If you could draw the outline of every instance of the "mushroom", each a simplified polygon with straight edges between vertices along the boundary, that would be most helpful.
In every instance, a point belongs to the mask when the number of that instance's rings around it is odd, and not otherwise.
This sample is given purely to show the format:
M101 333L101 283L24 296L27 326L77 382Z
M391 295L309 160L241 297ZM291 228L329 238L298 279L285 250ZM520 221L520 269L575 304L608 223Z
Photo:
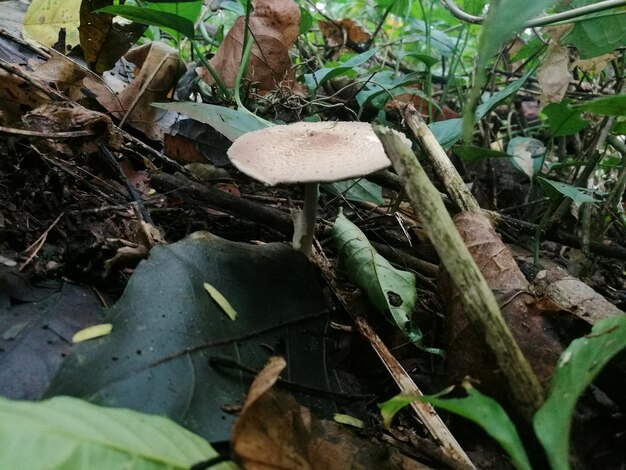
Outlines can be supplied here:
M304 207L294 220L294 247L310 258L311 253L317 212L318 184L322 182L333 182L366 175L390 166L391 162L387 157L381 143L369 123L353 122L299 122L293 124L276 126L247 133L236 139L228 151L230 159L237 169L247 175L268 185L274 185L280 183L305 183L305 196Z

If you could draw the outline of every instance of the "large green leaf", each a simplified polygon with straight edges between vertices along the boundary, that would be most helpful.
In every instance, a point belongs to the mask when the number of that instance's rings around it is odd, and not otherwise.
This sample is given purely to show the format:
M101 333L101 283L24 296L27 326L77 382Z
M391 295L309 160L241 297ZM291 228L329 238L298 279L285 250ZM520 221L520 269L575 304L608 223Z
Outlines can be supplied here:
M419 347L422 336L421 332L410 322L417 298L416 281L414 274L396 269L373 248L361 230L340 213L333 227L333 237L339 256L339 262L342 269L346 270L351 280L358 286L363 289L374 306L380 311L388 315L404 334Z
M465 398L442 398L438 395L417 397L408 395L399 395L379 405L386 424L390 424L393 417L398 411L413 402L418 401L429 403L436 407L444 409L470 420L480 426L489 435L507 452L517 469L531 470L531 466L518 433L513 423L502 407L494 399L482 394L468 383L463 384L467 394Z
M80 329L102 322L101 301L91 289L66 282L54 288L33 287L26 276L22 276L16 269L12 270L3 265L0 269L0 296L3 300L0 305L0 395L14 399L37 399L45 391L64 358L72 348L72 336Z
M535 432L545 450L553 469L569 469L569 440L572 418L576 403L580 396L607 363L626 346L626 315L601 320L592 329L591 333L572 342L562 354L553 379L547 400L536 414L533 421Z
M269 244L258 246L226 241L208 233L170 245L153 247L149 257L136 268L120 300L111 309L104 320L114 326L110 335L76 345L53 380L45 396L72 395L101 405L130 408L142 412L164 415L211 441L228 440L235 417L222 409L226 405L242 402L249 376L236 369L215 365L216 357L225 357L254 369L261 369L270 354L284 355L289 363L283 378L314 389L327 388L324 335L327 309L313 270L308 260L286 244ZM223 305L207 292L204 284L210 284L238 313L234 322L224 313ZM295 395L319 411L327 402L321 396ZM335 410L323 410L329 415Z
M203 4L203 0L191 0L187 1L164 2L160 1L149 1L145 2L149 9L173 14L187 19L194 23L200 14Z
M174 102L170 103L154 103L151 105L159 108L182 113L193 119L211 126L230 140L233 141L245 133L260 129L266 128L270 123L248 112L244 112L220 106L210 104L189 102Z
M124 409L103 408L71 397L58 397L40 402L21 402L0 398L0 468L37 470L68 469L76 470L107 469L187 469L193 464L205 461L218 455L207 441L163 417L147 415ZM223 463L216 467L224 470L235 467L231 464Z

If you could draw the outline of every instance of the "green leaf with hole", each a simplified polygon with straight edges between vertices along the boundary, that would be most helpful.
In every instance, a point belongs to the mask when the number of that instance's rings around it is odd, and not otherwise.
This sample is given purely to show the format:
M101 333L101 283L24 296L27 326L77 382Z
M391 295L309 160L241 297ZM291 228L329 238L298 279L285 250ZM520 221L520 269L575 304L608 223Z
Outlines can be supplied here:
M578 399L606 364L617 354L626 347L626 316L622 315L600 321L592 329L591 333L572 342L562 354L557 367L546 402L535 415L533 422L536 435L543 446L553 469L569 469L569 438L573 414Z
M219 456L206 440L194 434L164 417L144 414L126 409L106 408L91 404L79 399L67 397L58 397L40 402L13 401L0 397L0 467L10 469L68 469L77 470L98 468L119 469L123 468L144 469L189 469L192 465ZM231 463L223 463L216 467L223 470L236 468Z
M412 324L411 319L417 299L416 279L413 273L396 269L384 258L377 253L361 230L340 213L335 222L333 229L333 237L339 256L339 266L346 271L352 282L365 291L371 303L401 330L414 344L421 347L422 334L420 330Z
M425 402L463 417L477 424L501 446L508 453L517 469L532 470L531 466L521 440L514 424L504 410L496 401L479 392L467 382L463 384L468 396L462 398L441 398L442 394L446 394L450 389L445 390L440 394L420 397L407 395L399 395L379 405L385 422L388 425L395 414L401 409L411 403L417 401Z
M539 177L537 179L550 199L552 200L556 200L562 196L568 197L573 200L577 207L579 207L584 203L593 203L598 201L588 194L588 191L571 185L546 179L547 178Z

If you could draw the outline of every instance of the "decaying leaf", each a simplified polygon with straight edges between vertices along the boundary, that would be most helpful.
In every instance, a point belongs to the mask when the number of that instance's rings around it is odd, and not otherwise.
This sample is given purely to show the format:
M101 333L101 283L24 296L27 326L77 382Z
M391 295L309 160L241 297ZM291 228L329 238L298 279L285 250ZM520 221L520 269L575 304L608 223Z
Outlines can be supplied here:
M169 128L171 124L166 117L168 112L151 106L152 102L165 100L175 85L180 73L184 69L184 65L180 62L177 50L163 43L155 42L131 49L124 57L138 68L134 80L106 107L113 115L122 120L122 124L126 122L145 133L149 138L159 141L163 140L164 129Z
M291 0L254 0L252 4L254 9L249 18L251 37L254 42L252 49L252 53L246 76L257 88L262 93L276 88L282 81L294 79L291 69L291 62L288 55L288 50L294 43L299 32L300 10L297 4ZM210 64L217 72L227 87L233 87L240 65L245 29L245 17L238 18L211 60ZM208 71L203 67L198 69L198 73L202 80L211 85L215 83Z
M544 300L552 303L555 310L563 310L571 313L580 319L592 325L606 318L623 315L623 312L581 280L571 276L564 270L558 267L552 268L539 272L532 283L532 292Z
M561 39L571 28L571 26L559 26L550 28L549 29L550 40L548 46L547 58L543 61L537 72L537 79L542 91L540 99L542 105L561 102L568 88L571 78L572 64L569 51L567 47L561 44Z
M532 295L527 291L528 283L513 258L510 251L503 243L489 222L482 214L465 212L454 217L455 224L473 257L499 302L502 314L510 330L543 386L549 385L558 358L562 349L549 315L542 314ZM451 284L447 273L440 272L438 289L446 305L447 314L446 331L448 339L448 373L451 382L460 382L468 375L480 381L479 390L492 396L505 400L502 373L498 370L493 356L480 333L476 331L465 314L457 291Z
M375 440L360 438L351 433L346 427L331 421L318 420L309 409L299 405L293 397L272 388L286 364L283 358L273 357L251 385L244 407L233 428L232 437L233 450L240 466L245 469L289 468L336 470L348 468L356 470L377 468L392 469L407 469L424 470L428 467L403 455L396 449L386 446Z
M578 67L583 71L592 73L596 74L601 72L612 60L618 59L615 53L608 53L597 57L593 57L588 59L580 59L575 61L574 66Z

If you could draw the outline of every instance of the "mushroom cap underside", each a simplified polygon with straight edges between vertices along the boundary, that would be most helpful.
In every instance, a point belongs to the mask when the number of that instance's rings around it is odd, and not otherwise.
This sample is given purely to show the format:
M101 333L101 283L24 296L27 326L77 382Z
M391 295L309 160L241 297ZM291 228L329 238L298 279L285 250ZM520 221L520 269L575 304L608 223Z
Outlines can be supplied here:
M353 122L300 122L292 124L275 126L247 133L236 139L228 151L232 163L243 173L269 185L283 183L332 182L362 176L387 167L391 165L382 145L369 123Z

